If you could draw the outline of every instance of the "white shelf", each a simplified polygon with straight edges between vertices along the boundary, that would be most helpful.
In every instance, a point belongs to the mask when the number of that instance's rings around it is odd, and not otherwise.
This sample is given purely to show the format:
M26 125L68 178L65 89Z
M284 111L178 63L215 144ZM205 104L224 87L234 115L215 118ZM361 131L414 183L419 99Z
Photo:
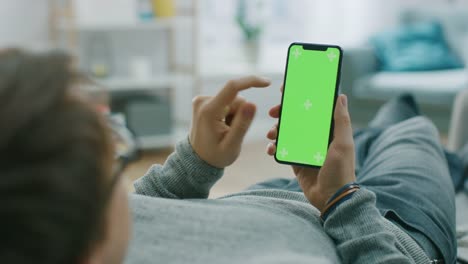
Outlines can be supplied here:
M170 147L174 145L174 137L173 133L168 135L163 135L147 136L139 137L136 139L138 148L143 150L147 149L151 149L160 148Z
M164 89L171 88L175 80L175 76L168 74L166 75L162 75L156 76L149 78L142 79L127 77L113 77L106 79L96 79L95 81L109 91L130 91L153 90Z
M172 133L167 135L147 136L137 138L137 147L142 150L149 149L155 149L160 148L173 147L178 142L186 138L190 130L190 124L178 124L173 127Z
M192 18L185 16L177 16L170 18L156 18L152 20L146 21L137 21L130 23L117 23L107 24L103 23L99 24L82 24L74 25L63 23L59 26L60 30L64 31L71 30L76 30L82 32L88 32L111 31L117 31L154 30L163 30L168 29L174 26L185 25L190 25L192 22Z

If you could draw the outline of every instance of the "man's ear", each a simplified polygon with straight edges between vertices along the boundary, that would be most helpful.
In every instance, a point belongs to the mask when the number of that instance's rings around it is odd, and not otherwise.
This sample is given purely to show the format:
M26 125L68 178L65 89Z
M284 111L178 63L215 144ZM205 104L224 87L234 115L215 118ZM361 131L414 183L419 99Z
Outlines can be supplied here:
M82 256L82 259L77 263L80 264L103 264L104 262L104 243L100 242L99 243L95 243L90 250L86 255Z

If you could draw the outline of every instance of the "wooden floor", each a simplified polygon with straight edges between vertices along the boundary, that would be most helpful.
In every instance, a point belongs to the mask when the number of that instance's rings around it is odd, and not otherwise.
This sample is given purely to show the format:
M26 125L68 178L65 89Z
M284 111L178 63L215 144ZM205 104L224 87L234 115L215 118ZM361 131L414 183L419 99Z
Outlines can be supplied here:
M167 148L169 149L165 149L154 151L146 151L141 153L139 158L135 161L130 164L129 165L124 172L124 175L129 178L130 182L129 183L129 191L133 191L134 189L131 183L144 175L149 168L154 164L163 164L167 158L173 150L172 148Z
M266 139L259 141L249 142L244 145L240 156L236 162L225 170L225 174L217 184L211 189L210 198L219 197L228 194L240 191L253 184L269 179L282 177L283 178L294 177L293 173L289 166L277 164L273 158L267 155L265 151L268 142ZM167 149L163 150L147 152L143 153L140 159L132 164L126 169L125 174L131 181L133 181L144 175L150 166L154 164L163 164L167 157L172 151L172 149ZM441 140L444 145L447 141L447 136L442 134ZM133 187L130 183L128 191L134 191Z

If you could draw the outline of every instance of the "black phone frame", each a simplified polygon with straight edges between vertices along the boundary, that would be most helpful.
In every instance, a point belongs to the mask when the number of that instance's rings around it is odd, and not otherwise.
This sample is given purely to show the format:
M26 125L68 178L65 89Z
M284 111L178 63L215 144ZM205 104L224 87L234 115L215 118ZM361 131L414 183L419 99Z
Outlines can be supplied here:
M281 98L281 104L279 114L277 129L277 137L275 143L277 147L280 135L280 126L283 107L283 103L286 86L286 81L288 69L289 56L291 48L297 45L301 45L304 50L311 50L326 51L330 48L336 48L340 51L339 58L338 69L335 88L334 94L334 98L332 112L332 117L330 121L330 125L329 140L328 144L327 153L330 145L333 139L334 122L334 110L335 108L339 90L341 78L341 71L343 54L343 50L340 46L336 45L322 44L308 43L298 42L294 42L289 45L287 54L287 58L285 67L285 71L283 83L283 90ZM298 163L286 161L278 160L277 155L278 149L274 155L275 161L281 164L301 166L316 168L320 169L323 166L319 166L310 164Z

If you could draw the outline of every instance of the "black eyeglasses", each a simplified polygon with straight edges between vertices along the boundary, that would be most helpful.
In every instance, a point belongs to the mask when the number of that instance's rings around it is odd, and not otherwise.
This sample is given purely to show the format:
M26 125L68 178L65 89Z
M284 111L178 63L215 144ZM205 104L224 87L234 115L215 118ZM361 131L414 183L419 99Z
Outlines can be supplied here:
M115 161L112 174L110 183L105 194L105 198L104 200L108 201L110 198L112 194L115 187L119 181L122 176L125 169L129 163L128 159L124 157L120 156Z
M133 134L126 126L124 116L120 114L109 114L106 115L110 128L112 132L115 146L115 160L112 173L112 177L108 192L109 192L108 196L110 196L114 187L119 180L123 172L127 166L131 161L136 159L137 153L137 149Z

